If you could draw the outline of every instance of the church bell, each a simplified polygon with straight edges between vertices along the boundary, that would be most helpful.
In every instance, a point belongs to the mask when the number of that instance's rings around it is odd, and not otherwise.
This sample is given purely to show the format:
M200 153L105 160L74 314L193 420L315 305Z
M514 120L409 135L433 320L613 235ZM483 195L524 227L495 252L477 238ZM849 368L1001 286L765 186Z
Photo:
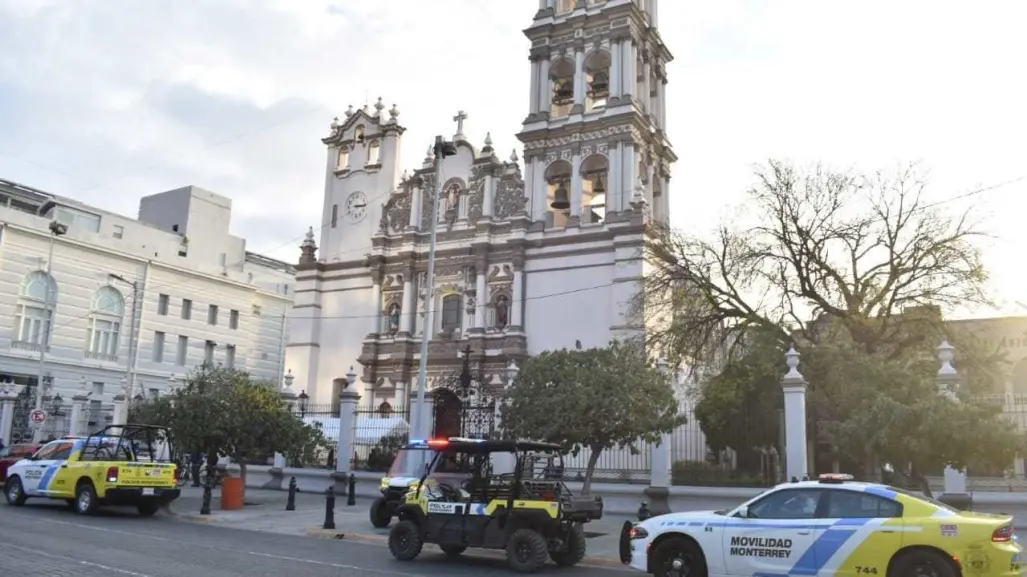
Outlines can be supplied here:
M561 182L555 192L553 201L551 204L551 208L555 210L566 210L570 208L569 195L565 183Z
M593 193L600 194L605 194L607 191L605 184L605 177L601 174L595 178L593 188Z

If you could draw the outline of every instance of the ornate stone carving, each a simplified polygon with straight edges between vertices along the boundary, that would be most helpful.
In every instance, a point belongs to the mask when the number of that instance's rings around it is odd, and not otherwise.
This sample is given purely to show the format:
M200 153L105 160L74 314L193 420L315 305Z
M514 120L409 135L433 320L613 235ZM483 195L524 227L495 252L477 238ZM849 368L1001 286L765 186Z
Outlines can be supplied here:
M470 222L476 222L482 215L483 205L485 190L486 176L491 168L487 165L479 165L472 168L472 175L468 187L469 190L467 215Z
M609 140L611 137L624 134L631 134L634 139L641 140L641 133L635 128L627 124L607 127L593 131L572 134L555 138L541 139L530 141L525 144L525 150L528 151L536 149L555 148L561 147L580 142L586 142L604 140Z
M505 263L503 264L497 264L492 266L488 274L487 280L489 284L497 282L508 281L513 278L513 269L512 264Z
M409 223L409 218L411 207L411 194L409 188L399 193L391 195L389 200L383 204L383 208L382 217L380 223L380 230L385 233L400 232L406 229Z
M505 220L524 212L528 200L524 191L524 181L516 174L503 177L497 182L494 195L493 210L494 217L498 220Z

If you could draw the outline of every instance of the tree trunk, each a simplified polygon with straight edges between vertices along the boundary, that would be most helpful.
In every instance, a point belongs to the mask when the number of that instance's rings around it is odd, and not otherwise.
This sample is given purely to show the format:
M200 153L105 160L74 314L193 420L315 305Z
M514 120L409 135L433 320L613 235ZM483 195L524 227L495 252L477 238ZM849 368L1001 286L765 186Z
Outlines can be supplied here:
M591 447L591 452L587 464L582 490L582 495L589 495L591 490L591 484L594 473L602 448Z

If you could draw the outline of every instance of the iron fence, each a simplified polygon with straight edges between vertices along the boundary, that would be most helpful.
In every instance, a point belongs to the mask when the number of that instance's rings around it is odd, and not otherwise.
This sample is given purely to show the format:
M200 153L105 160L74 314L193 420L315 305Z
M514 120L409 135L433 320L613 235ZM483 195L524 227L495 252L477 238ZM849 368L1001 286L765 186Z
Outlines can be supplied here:
M602 450L599 455L592 478L593 482L619 483L626 484L648 484L651 476L651 459L652 447L647 443L638 442L630 446L621 448L617 447ZM588 449L583 449L576 455L564 455L564 479L578 482L583 481L592 452Z
M298 410L298 416L303 423L318 430L324 438L324 449L316 452L308 462L303 463L303 466L334 469L336 462L340 424L338 403L321 403L319 404L307 404L302 410Z
M408 443L410 431L410 413L408 407L395 406L386 401L377 404L357 407L354 423L354 452L350 457L353 469L379 472L385 472L390 468L397 452Z

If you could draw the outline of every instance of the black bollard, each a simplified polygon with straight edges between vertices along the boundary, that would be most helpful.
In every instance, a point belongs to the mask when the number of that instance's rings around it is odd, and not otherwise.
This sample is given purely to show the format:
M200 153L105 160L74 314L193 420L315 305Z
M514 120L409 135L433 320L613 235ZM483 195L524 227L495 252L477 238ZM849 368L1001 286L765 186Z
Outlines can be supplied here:
M356 488L356 480L355 476L352 472L348 477L347 500L347 506L355 506L356 504L355 494Z
M652 517L652 514L647 503L643 501L640 506L637 513L638 518L640 521L644 521Z
M297 485L295 477L291 477L288 487L288 494L286 507L286 511L295 511L295 498L297 489Z
M323 528L327 530L335 529L334 515L335 499L335 492L333 486L329 486L326 492L326 503L325 518Z
M212 485L212 480L211 475L208 474L206 481L203 488L203 493L200 514L203 515L211 515Z

